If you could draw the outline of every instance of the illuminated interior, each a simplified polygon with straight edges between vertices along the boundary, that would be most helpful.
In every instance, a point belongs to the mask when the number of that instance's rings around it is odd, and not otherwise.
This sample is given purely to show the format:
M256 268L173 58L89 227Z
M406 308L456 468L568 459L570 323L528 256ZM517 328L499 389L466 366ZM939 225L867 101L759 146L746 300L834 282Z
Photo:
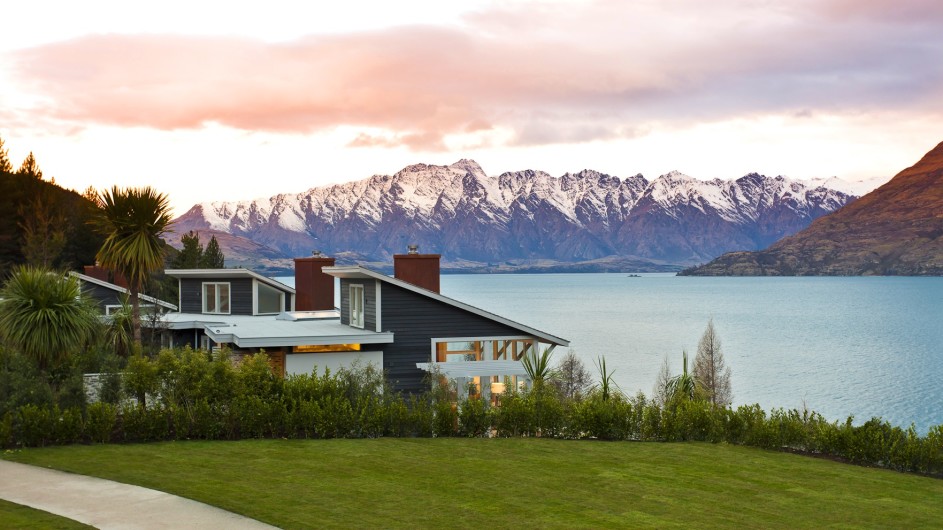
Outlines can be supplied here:
M442 363L486 361L518 361L535 347L535 339L499 339L491 340L444 342L436 342L436 362ZM465 378L461 378L460 383L470 398L481 396L482 384L488 385L489 393L492 404L498 404L499 395L505 392L507 388L517 388L523 379L519 380L518 376L477 376Z
M356 351L361 351L361 344L331 344L329 345L307 345L295 346L291 349L293 353L314 353L333 352Z

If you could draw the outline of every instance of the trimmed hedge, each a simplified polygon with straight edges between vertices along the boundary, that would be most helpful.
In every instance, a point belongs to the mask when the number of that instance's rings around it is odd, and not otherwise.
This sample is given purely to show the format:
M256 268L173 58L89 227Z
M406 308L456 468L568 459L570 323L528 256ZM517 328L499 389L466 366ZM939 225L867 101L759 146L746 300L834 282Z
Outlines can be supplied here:
M613 393L606 399L599 391L577 400L563 399L552 385L540 385L530 390L512 390L501 396L498 408L476 397L456 403L447 386L429 385L433 390L421 395L407 396L388 391L383 374L370 366L317 375L290 376L283 379L273 375L264 354L252 356L235 365L226 355L186 350L164 350L155 359L135 358L129 361L124 380L124 396L118 405L97 402L82 408L60 409L58 405L23 405L0 416L0 446L9 448L78 443L110 443L192 439L229 440L248 438L346 438L463 436L468 437L545 437L575 439L654 441L707 441L826 456L860 464L943 477L943 425L936 426L920 437L913 426L903 430L876 417L856 427L852 417L841 423L829 422L814 411L775 409L768 413L756 405L721 408L702 401L677 400L660 407L640 394L632 398Z

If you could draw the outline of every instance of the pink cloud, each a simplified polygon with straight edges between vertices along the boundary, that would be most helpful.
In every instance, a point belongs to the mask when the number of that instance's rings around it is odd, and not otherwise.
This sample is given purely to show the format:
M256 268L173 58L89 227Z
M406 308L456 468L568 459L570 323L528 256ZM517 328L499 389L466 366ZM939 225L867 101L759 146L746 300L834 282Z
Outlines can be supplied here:
M929 0L879 1L840 0L799 2L777 7L754 0L722 0L708 5L690 0L630 3L609 0L583 6L495 9L469 16L467 28L402 27L381 31L312 37L275 44L237 38L210 38L173 35L99 35L16 52L17 78L33 92L48 97L47 117L75 122L173 129L199 128L210 121L245 130L305 132L349 126L388 130L388 135L360 134L351 146L405 146L415 149L443 149L445 135L503 127L514 131L516 143L533 144L594 140L633 134L645 120L697 120L758 112L908 106L938 100L943 89L943 35L927 29L926 20L943 20L941 3Z

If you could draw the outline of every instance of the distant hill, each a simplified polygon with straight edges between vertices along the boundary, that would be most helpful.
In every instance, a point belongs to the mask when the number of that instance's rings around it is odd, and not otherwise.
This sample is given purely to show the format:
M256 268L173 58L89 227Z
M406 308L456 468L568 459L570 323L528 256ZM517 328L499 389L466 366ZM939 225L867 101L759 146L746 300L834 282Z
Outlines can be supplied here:
M674 171L650 181L639 175L621 178L590 170L554 177L542 171L524 170L489 177L475 161L462 160L447 166L415 164L391 175L377 175L358 181L252 201L201 203L174 221L174 228L179 234L191 230L216 235L228 260L249 264L255 258L262 267L291 265L290 258L309 255L314 248L337 258L369 262L388 262L392 254L405 251L408 244L419 244L421 252L442 253L444 269L493 271L508 270L676 270L732 250L763 248L778 239L806 227L813 219L835 210L855 199L836 179L816 183L754 174L728 180L699 180ZM225 242L218 234L232 234Z
M756 252L735 252L724 255L705 265L682 271L686 275L943 275L943 143L940 143L913 166L902 171L884 185L837 211L816 220L807 229L777 242L765 250Z

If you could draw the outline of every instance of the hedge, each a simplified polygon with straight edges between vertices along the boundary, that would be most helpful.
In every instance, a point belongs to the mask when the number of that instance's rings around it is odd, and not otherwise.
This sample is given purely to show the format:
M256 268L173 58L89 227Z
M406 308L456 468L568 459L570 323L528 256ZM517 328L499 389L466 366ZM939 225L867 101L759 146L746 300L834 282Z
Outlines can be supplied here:
M859 464L943 477L943 425L932 427L924 437L911 426L905 430L875 417L858 426L849 418L843 422L829 422L814 411L775 409L768 413L757 405L720 408L706 402L680 399L659 407L640 393L634 397L593 392L580 399L565 399L549 384L525 390L511 390L500 397L500 407L474 397L456 403L454 390L436 383L424 395L404 395L388 391L382 373L371 366L357 366L334 373L295 375L283 379L272 374L265 355L256 355L234 364L226 355L187 350L163 350L155 359L137 358L130 360L124 378L123 397L116 403L95 403L82 408L27 404L6 412L0 419L0 446L10 448L79 443L122 443L196 439L227 440L250 438L365 438L388 437L530 437L638 441L706 441L825 456Z

